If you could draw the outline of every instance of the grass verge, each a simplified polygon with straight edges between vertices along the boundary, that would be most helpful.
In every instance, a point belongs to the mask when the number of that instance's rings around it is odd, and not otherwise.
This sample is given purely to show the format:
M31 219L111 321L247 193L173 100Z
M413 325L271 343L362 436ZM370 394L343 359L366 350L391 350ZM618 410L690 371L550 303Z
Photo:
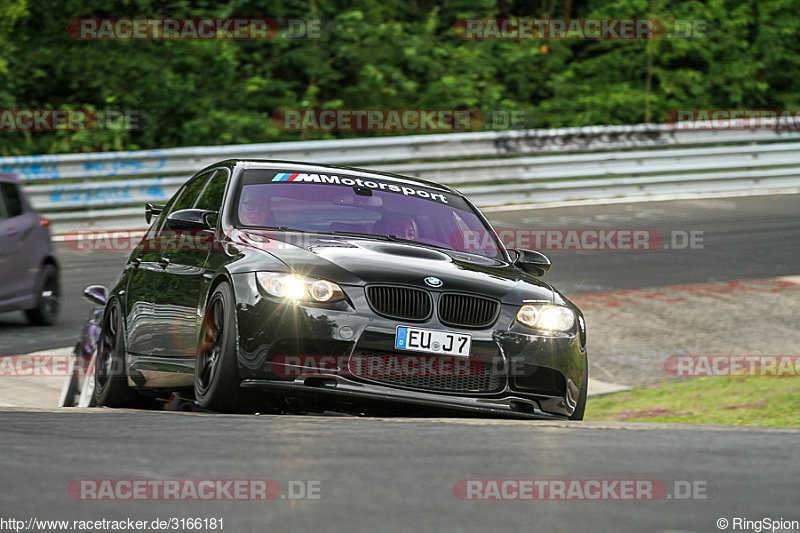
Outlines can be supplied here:
M800 380L789 377L749 376L695 378L682 381L673 381L609 395L594 399L590 398L587 404L585 420L597 421L640 421L783 427L800 427Z

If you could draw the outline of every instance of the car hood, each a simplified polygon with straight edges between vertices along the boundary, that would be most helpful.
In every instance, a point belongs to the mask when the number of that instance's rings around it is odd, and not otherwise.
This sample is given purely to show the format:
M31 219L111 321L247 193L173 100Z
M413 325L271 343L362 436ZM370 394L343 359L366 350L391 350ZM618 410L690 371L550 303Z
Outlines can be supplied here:
M471 254L397 242L351 237L285 232L248 232L237 234L235 241L240 251L247 255L249 268L258 271L259 256L270 255L268 264L274 264L275 258L283 263L287 269L302 275L323 278L345 285L362 285L372 283L394 283L442 290L478 293L500 299L509 303L518 303L525 300L554 301L554 291L549 285L521 271L509 263ZM443 285L434 288L426 285L425 279L432 276L439 278Z

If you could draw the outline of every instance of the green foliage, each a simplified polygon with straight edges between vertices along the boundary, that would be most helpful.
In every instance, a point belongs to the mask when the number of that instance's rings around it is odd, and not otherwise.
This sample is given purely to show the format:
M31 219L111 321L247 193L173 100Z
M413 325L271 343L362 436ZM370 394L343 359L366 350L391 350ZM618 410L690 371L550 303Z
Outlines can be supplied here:
M548 127L657 122L671 109L724 108L798 108L798 92L794 82L800 66L800 4L783 0L567 0L530 3L507 0L403 0L312 0L263 2L258 0L197 1L181 0L64 0L56 5L46 0L0 0L0 107L52 109L136 109L147 115L140 131L0 132L0 155L114 150L364 136L366 132L291 132L278 130L268 119L276 110L301 108L388 109L419 108L501 110L524 110L532 117L531 127ZM65 30L69 20L84 17L254 17L323 19L331 29L322 39L274 39L263 41L88 41L72 39ZM624 41L534 40L462 40L452 30L455 20L470 17L658 18L670 24L675 20L706 20L707 37Z

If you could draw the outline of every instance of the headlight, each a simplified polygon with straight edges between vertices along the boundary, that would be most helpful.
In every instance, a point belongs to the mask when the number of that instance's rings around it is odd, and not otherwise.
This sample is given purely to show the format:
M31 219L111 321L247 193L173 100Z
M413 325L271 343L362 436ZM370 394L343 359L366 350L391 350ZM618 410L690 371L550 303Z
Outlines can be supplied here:
M524 305L520 309L517 315L517 321L525 325L536 329L567 332L571 330L575 323L575 313L569 308L561 306L549 305Z
M261 288L269 294L276 297L297 301L324 302L331 302L340 300L344 298L344 293L338 285L332 282L322 279L305 277L293 274L266 272L256 272L256 279Z

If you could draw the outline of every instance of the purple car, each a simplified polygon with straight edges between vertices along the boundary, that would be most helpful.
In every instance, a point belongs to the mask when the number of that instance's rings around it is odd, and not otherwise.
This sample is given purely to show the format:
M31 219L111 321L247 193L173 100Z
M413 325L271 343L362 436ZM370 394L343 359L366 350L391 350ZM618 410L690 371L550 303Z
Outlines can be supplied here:
M54 256L50 238L49 221L34 211L24 194L17 179L13 175L0 173L0 312L23 310L31 324L48 325L55 323L59 312L61 295L58 264Z

